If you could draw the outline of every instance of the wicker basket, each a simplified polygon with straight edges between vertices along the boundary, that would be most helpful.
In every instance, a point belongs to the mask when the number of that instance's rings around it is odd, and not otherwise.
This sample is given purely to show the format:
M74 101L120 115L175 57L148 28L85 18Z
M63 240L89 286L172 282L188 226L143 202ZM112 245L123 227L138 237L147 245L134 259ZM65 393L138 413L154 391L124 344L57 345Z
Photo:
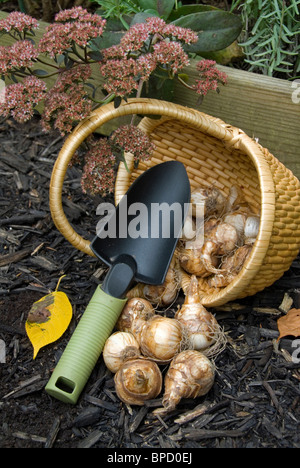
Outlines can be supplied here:
M133 167L133 160L130 154L126 155L127 163L132 172L128 173L123 163L119 167L115 189L115 200L117 204L125 193L134 179L147 168L168 160L175 159L185 164L192 188L202 185L213 185L221 190L224 195L228 195L231 185L241 186L246 198L260 212L261 220L259 233L250 256L237 277L230 285L220 290L208 288L205 280L199 279L199 286L203 293L202 298L203 305L210 307L255 294L273 283L283 275L299 252L300 244L300 184L297 178L268 151L239 129L226 124L220 120L195 110L167 102L150 99L132 99L115 109L112 103L101 107L80 123L66 141L59 155L53 170L50 187L50 207L54 223L68 241L78 249L91 255L90 242L76 233L66 218L62 206L62 187L68 164L79 145L100 126L113 119L125 115L136 114L161 116L161 119L144 117L139 125L150 137L157 147L151 161L140 164L136 171ZM190 279L189 275L182 272L182 289L186 289Z

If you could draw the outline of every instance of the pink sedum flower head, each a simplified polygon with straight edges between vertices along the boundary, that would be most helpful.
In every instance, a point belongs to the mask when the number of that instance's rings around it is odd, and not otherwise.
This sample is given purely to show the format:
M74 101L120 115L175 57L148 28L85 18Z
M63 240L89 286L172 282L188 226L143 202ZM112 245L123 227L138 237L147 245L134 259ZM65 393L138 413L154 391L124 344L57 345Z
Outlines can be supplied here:
M53 123L54 128L57 128L63 136L67 133L70 133L73 129L75 124L78 123L90 114L91 110L91 102L86 97L86 93L82 84L72 87L72 91L69 93L56 92L52 90L47 93L45 100L45 110L42 117L42 124L45 131L50 131Z
M71 88L75 85L81 83L81 84L87 81L91 76L92 72L91 68L89 64L82 64L70 69L63 69L60 73L56 82L53 88L56 92L64 92Z
M134 125L123 125L113 132L109 138L103 138L91 142L90 149L85 156L85 164L83 170L83 174L81 182L82 189L84 193L90 192L93 196L98 193L105 195L114 192L115 169L116 163L120 156L124 152L132 152L135 161L143 160L144 161L149 159L155 147L154 146L147 135Z
M195 32L188 28L185 28L177 26L170 24L166 24L164 28L163 33L164 35L177 40L181 42L183 42L187 44L196 43L198 40L198 36Z
M72 22L74 21L82 23L89 23L93 26L98 27L101 31L107 21L97 14L92 14L80 6L74 7L70 9L59 12L55 17L55 21L63 23L68 22Z
M27 40L15 42L12 46L0 46L0 74L6 74L13 70L13 69L31 67L34 63L38 56L38 52L32 42Z
M172 24L167 24L163 19L156 17L150 17L146 19L146 23L143 23L135 25L136 29L144 30L144 29L148 32L148 36L153 35L160 36L161 39L168 38L171 40L177 40L188 44L197 42L198 38L197 34L189 28L184 28L176 26ZM130 35L129 32L131 29L131 27L127 34Z
M0 20L0 31L9 32L13 30L17 31L21 33L28 31L31 31L38 28L38 21L30 16L20 12L12 12L4 19Z
M58 54L61 54L72 47L73 43L83 48L87 46L90 40L102 35L105 26L106 20L98 15L89 13L81 7L75 7L69 10L65 10L57 14L55 18L55 23L48 26L45 33L41 39L39 45L39 52L46 54L53 58Z
M145 23L134 24L125 34L121 40L120 45L123 50L127 52L138 50L144 47L146 42L153 36L155 36L155 40L162 40L166 39L171 40L176 40L188 44L197 42L198 38L197 34L193 31L187 28L183 28L170 24L166 24L163 19L156 17L148 17Z
M6 117L10 115L15 118L16 121L20 123L24 123L32 118L34 111L34 107L45 98L46 90L46 84L38 78L29 76L21 83L12 84L7 86L5 92L5 97L4 102L0 103L0 115Z
M151 141L147 134L146 134L137 127L133 125L123 125L114 131L110 137L110 140L113 145L115 145L126 152L132 153L135 161L137 162L141 160L145 161L149 160L155 148L155 146Z
M105 80L103 86L105 90L109 93L114 93L118 95L123 97L129 94L134 90L138 90L138 85L137 76L139 72L139 68L136 60L132 58L126 59L111 59L101 66L101 72L104 79Z
M160 41L154 45L154 55L158 64L163 64L169 66L173 72L175 74L184 67L189 65L189 61L188 56L184 51L180 43L176 42L170 42Z
M104 87L108 93L114 93L119 96L124 97L139 89L139 82L149 80L150 76L157 67L162 67L173 75L189 64L189 59L183 48L181 43L187 43L196 42L198 38L197 34L190 29L178 27L170 24L166 24L163 19L156 17L151 17L146 19L145 23L134 24L125 34L122 38L118 46L113 46L103 51L104 60L100 65L100 69L104 79Z
M81 186L84 193L90 192L93 195L99 193L106 195L113 192L114 188L114 180L115 174L114 170L116 159L113 153L112 147L106 138L101 138L103 139L93 141L90 145L90 150L86 153L85 158L86 162L83 168L83 175L81 181Z
M204 96L211 90L217 91L219 84L225 85L227 82L227 75L223 72L217 69L215 61L209 60L202 60L197 63L196 67L200 75L200 79L195 82L194 89L197 94Z
M45 109L42 118L42 124L45 131L50 130L52 125L60 131L62 135L71 132L75 123L79 122L89 115L92 109L92 104L84 87L83 81L87 80L91 74L91 69L89 65L82 65L73 69L65 70L59 77L56 83L48 93L45 98Z

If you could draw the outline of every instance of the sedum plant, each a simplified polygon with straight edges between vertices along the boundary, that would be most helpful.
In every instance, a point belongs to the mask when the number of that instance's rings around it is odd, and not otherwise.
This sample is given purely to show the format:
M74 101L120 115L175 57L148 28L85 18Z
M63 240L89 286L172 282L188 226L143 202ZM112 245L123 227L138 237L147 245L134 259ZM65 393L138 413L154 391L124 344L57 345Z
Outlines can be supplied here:
M154 16L147 17L144 22L132 24L128 30L123 34L119 43L108 47L100 46L106 27L106 19L96 14L90 13L81 7L75 7L69 10L64 10L57 14L53 23L48 26L38 44L35 43L35 31L38 27L37 20L28 15L18 12L13 12L0 22L0 36L7 33L15 40L11 46L0 46L0 77L6 81L5 98L0 100L0 115L7 117L11 115L18 122L28 121L34 114L38 104L43 104L41 122L45 131L56 128L64 135L72 131L75 125L90 114L93 109L112 101L118 106L124 98L140 96L150 88L150 81L154 77L163 91L166 81L179 80L182 85L195 91L196 95L201 99L211 90L219 91L219 84L226 84L226 75L215 67L215 62L208 60L200 60L197 66L199 77L191 83L185 71L189 64L189 56L184 47L196 44L199 39L198 34L191 29L172 23L166 23L164 19ZM84 191L106 194L113 191L113 170L117 162L124 159L124 151L132 151L137 164L141 158L148 159L153 147L138 128L133 127L119 129L106 140L90 141L83 168L82 186ZM95 83L92 73L92 67L97 67L101 78L99 83ZM55 78L55 83L49 86L48 77ZM97 88L102 89L101 98L98 97Z
M246 57L245 60L250 66L249 70L262 73L266 75L273 76L283 75L292 78L300 74L300 0L275 0L271 1L267 0L235 0L232 4L232 11L238 8L241 13L244 26L242 37L243 42L239 45L243 46Z
M196 32L198 36L198 40L194 43L185 46L186 51L201 55L201 52L211 52L221 50L232 44L239 35L242 29L242 24L240 16L208 5L198 4L183 5L177 0L90 0L91 2L99 5L99 13L108 20L107 26L106 39L111 42L118 41L129 27L134 24L144 21L147 17L152 16L160 17L167 23L191 29Z

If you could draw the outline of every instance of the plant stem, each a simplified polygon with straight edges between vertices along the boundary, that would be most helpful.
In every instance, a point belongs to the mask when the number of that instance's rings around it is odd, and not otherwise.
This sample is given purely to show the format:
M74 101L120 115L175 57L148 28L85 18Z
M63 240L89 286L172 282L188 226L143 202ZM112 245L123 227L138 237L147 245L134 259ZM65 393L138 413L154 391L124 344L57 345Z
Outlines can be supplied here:
M186 83L179 75L176 75L176 76L180 83L184 85L187 89L193 90L194 88Z
M110 93L104 100L101 100L99 101L91 97L89 98L96 104L100 104L102 105L110 103L115 97L115 95L114 93ZM98 108L98 105L94 107L94 109Z
M61 69L58 69L58 71L44 75L40 78L45 79L46 79L53 76L58 75L59 75L60 71L59 70ZM32 73L34 76L34 69Z
M144 80L141 79L139 82L139 84L138 89L136 94L136 98L140 98L141 96L142 91L144 83ZM130 125L134 125L134 122L136 118L136 114L133 114L132 116Z
M55 65L51 63L48 63L40 58L39 56L37 59L37 61L47 66L52 67L58 70L60 69L60 67Z
M27 12L24 2L24 0L18 0L18 4L21 12L26 14Z

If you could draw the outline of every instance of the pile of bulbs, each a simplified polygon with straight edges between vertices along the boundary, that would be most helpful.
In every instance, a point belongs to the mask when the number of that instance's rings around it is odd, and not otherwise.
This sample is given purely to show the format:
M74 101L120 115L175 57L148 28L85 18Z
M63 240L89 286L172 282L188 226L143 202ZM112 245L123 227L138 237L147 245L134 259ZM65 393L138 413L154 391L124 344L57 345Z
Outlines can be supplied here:
M159 395L164 386L161 413L173 410L182 398L195 398L207 394L214 384L215 370L213 358L223 350L226 344L224 332L211 312L207 311L201 303L201 295L199 289L199 279L204 278L210 288L220 288L228 286L237 276L250 254L259 232L260 217L246 201L240 188L233 186L227 198L215 187L200 187L192 191L190 209L183 231L183 236L179 241L163 285L155 286L139 283L127 294L128 302L123 310L116 327L117 331L108 338L103 350L104 363L115 375L114 379L117 394L122 401L131 405L143 405L146 400L153 399ZM169 307L176 299L181 286L181 273L182 269L190 276L189 286L185 291L185 300L172 319L154 312L154 307ZM200 212L203 225L199 242L196 235L192 243L187 246L188 232L196 232L197 221L196 216ZM164 366L165 375L164 379L160 366Z
M185 224L185 231L195 226L197 214L201 216L201 242L197 243L197 236L193 240L192 247L186 247L186 239L182 238L179 242L177 252L180 267L186 272L201 278L206 278L207 283L210 288L222 288L227 286L236 278L250 254L254 243L259 233L260 218L246 201L241 189L235 186L231 187L229 196L225 197L217 188L212 186L206 188L200 187L193 190L191 196L191 209Z
M103 351L103 358L108 369L115 373L114 379L117 395L124 402L131 405L143 405L146 400L155 398L161 393L164 382L164 391L162 401L162 412L167 412L173 410L182 398L194 398L204 395L210 390L214 383L215 369L213 361L210 357L210 349L212 355L216 352L215 345L220 351L220 344L225 345L225 339L224 334L213 314L202 306L198 292L198 279L193 275L183 304L177 311L173 319L156 313L151 303L147 299L137 297L129 299L121 314L116 326L117 331L110 336L106 342ZM168 366L164 379L160 366L164 367Z
M160 286L156 286L139 283L127 293L128 298L137 297L145 298L159 307L167 307L175 301L182 285L182 272L190 276L194 275L198 278L200 287L204 293L212 289L216 291L229 285L239 274L250 255L259 232L260 222L260 216L256 207L251 206L245 199L243 192L239 187L232 186L227 198L216 188L211 186L206 188L200 187L193 190L191 196L190 210L185 223L182 237L179 241L168 271L164 284ZM190 233L196 233L196 237L192 238ZM197 220L197 215L201 217Z

